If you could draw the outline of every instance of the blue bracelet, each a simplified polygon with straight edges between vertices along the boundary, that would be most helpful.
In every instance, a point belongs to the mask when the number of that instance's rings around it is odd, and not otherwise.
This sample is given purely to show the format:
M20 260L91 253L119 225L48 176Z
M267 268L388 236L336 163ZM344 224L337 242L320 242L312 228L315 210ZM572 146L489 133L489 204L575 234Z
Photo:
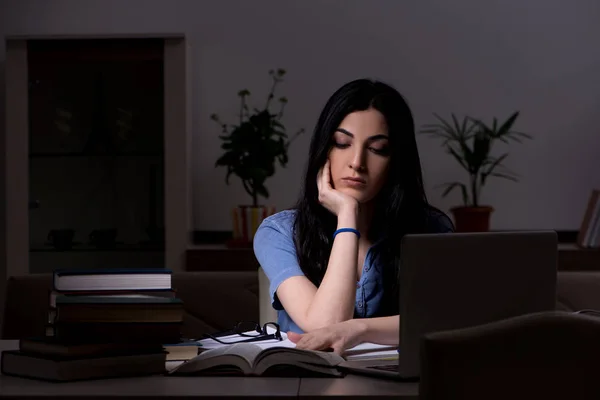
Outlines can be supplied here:
M345 232L351 232L355 233L360 239L360 233L358 230L351 228L341 228L337 230L336 230L333 235L333 239L335 239L335 238L338 233Z

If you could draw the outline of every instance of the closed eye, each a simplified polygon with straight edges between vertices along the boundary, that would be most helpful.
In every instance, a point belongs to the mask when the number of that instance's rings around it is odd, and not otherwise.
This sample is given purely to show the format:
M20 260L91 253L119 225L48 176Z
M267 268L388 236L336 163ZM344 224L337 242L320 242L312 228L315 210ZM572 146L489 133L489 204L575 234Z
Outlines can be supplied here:
M388 156L390 154L389 149L390 148L385 147L380 149L371 147L369 147L369 150L378 155L384 156Z
M346 144L335 142L334 141L334 146L337 148L344 149L349 147L350 145L351 144Z
M374 153L375 154L383 156L388 156L389 154L389 149L388 147L378 148L372 147L368 147L368 150ZM350 144L341 143L337 142L334 142L334 146L339 149L345 149L351 146L350 145Z

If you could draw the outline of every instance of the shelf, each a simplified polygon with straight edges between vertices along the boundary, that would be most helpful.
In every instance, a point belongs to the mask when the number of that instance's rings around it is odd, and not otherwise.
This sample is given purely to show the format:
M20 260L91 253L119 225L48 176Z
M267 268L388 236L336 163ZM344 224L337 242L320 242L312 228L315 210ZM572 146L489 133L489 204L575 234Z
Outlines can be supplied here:
M134 152L112 153L114 154L106 153L79 153L75 152L71 153L60 153L30 153L29 158L75 158L98 157L163 157L163 153L154 153Z
M113 248L98 248L92 245L73 245L72 249L64 250L60 250L56 249L50 245L30 248L30 252L62 253L85 252L164 252L164 245L158 244L149 244L118 244Z

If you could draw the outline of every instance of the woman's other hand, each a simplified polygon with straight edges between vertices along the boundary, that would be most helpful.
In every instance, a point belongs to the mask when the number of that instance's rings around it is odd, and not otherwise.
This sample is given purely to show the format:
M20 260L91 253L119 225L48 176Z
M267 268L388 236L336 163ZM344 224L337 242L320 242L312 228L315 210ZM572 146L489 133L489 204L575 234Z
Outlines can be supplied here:
M317 176L318 198L319 202L326 208L335 215L339 217L343 213L347 212L352 213L356 213L358 210L358 203L356 199L333 188L331 182L330 163L328 159L323 167L322 167Z
M332 351L340 355L346 350L355 346L363 342L362 338L366 330L366 325L362 323L359 319L353 319L338 323L306 333L302 334L291 332L287 332L288 339L296 344L296 348L311 350Z

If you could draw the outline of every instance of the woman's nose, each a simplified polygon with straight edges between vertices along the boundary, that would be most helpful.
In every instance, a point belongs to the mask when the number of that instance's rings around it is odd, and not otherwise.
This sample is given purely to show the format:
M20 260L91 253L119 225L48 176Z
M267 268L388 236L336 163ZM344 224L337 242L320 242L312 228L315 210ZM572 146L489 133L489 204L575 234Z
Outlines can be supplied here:
M365 168L364 152L362 150L358 150L353 153L353 154L352 158L351 158L349 167L354 170L359 171L363 171Z

